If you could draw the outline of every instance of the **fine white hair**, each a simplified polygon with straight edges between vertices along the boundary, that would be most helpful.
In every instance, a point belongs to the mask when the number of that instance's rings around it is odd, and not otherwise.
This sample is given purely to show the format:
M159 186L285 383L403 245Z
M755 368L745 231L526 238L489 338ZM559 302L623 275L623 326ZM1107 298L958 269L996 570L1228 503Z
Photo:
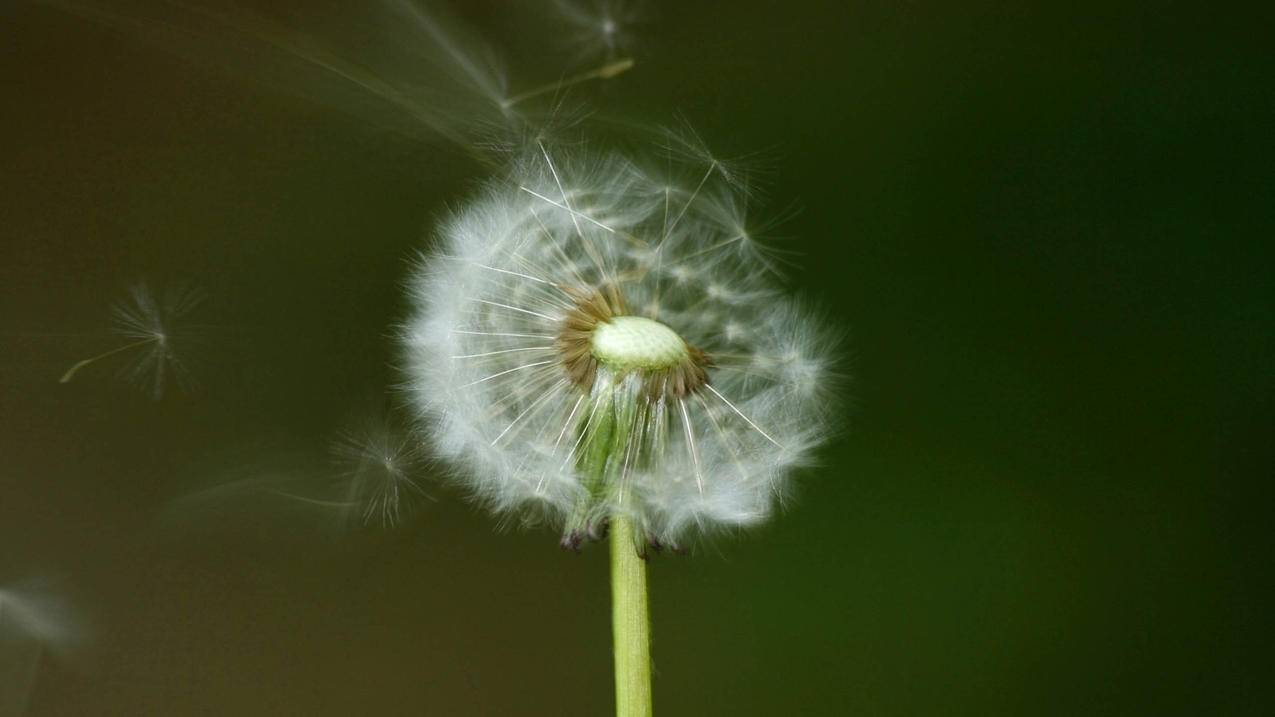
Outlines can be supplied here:
M640 158L577 144L568 149L535 140L507 173L441 222L434 251L420 259L410 283L416 310L403 330L408 386L427 441L452 469L454 480L490 509L523 522L563 525L588 489L577 463L580 443L600 406L609 411L598 389L570 380L555 342L577 296L590 292L621 295L625 313L659 321L706 355L707 382L695 391L660 396L639 408L637 437L658 448L650 460L623 458L622 489L608 493L590 507L599 516L627 514L654 543L677 545L711 530L755 524L766 519L786 492L794 469L810 462L812 450L829 434L828 369L834 341L806 307L785 296L775 270L777 255L748 231L740 177L706 152L677 152L679 161L642 164ZM640 380L639 376L606 375L613 387Z

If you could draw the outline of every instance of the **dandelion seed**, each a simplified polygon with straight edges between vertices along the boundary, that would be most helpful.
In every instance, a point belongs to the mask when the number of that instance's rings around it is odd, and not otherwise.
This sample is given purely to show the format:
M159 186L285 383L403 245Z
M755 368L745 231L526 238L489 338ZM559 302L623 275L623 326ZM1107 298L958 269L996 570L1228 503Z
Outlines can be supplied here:
M343 432L334 443L333 452L341 466L342 480L347 483L345 504L350 510L350 515L363 525L377 524L383 527L392 527L400 523L420 499L429 497L416 481L425 466L418 442L411 434L394 426L387 420L379 420L357 429Z
M452 216L441 229L445 271L424 261L411 288L419 307L405 334L411 389L433 445L456 469L457 480L494 511L558 527L567 548L603 534L614 515L623 516L635 526L636 541L664 546L679 546L705 532L757 523L770 515L794 468L808 462L813 448L828 434L824 330L808 312L782 296L767 258L744 228L745 188L740 173L706 152L692 132L677 135L680 157L699 164L682 179L654 178L629 156L564 149L537 139L513 166L511 175Z
M613 78L633 68L635 62L631 57L610 61L599 67L566 77L561 80L513 95L501 101L502 108L507 109L528 100L548 94L560 92L579 84L593 80L605 80Z
M84 622L55 580L47 578L40 578L9 585L0 589L0 633L7 637L19 633L43 643L56 650L62 650L72 647L84 638Z
M582 59L600 57L611 59L618 54L629 50L634 38L633 28L644 20L645 4L632 0L557 0L555 4L561 16L571 28L569 40L576 48L576 55Z
M618 77L633 67L633 58L623 56L636 16L626 3L606 2L596 8L563 6L563 14L575 30L587 28L601 40L603 51L577 52L571 66L556 82L541 82L524 91L511 94L504 64L492 47L442 3L413 0L377 0L365 3L330 3L309 7L303 25L281 23L270 9L253 10L230 3L197 3L174 1L142 4L103 0L45 0L56 8L122 31L188 59L324 105L357 118L369 126L432 143L442 138L487 163L506 151L511 137L528 130L528 117L543 113L524 109L532 100L552 96L555 102L548 114L561 117L565 90ZM598 45L583 33L545 33L546 52L559 40L593 49Z
M25 715L30 692L36 681L43 655L65 658L87 638L85 621L55 581L45 578L0 587L0 715Z
M192 338L189 328L183 321L204 299L202 291L183 285L172 285L158 300L145 283L131 287L128 298L112 306L113 324L112 331L127 342L122 345L75 363L59 378L59 383L69 383L83 368L118 355L127 355L129 359L120 369L119 374L156 400L161 398L168 384L173 381L182 389L189 389L193 384L189 369L180 349Z

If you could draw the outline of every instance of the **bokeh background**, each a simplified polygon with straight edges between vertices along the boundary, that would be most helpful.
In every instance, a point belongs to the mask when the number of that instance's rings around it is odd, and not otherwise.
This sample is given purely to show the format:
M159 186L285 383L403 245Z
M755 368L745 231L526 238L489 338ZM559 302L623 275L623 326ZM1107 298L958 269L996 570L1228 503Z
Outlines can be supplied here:
M772 525L651 562L658 711L663 715L1264 714L1272 710L1269 612L1274 343L1271 20L1178 3L794 2L652 3L633 32L634 71L581 93L603 115L659 124L682 116L724 155L762 151L765 214L802 209L775 230L800 257L790 285L821 304L846 333L845 432L800 479L799 498ZM29 693L30 715L601 715L612 709L606 551L560 552L551 531L506 531L424 475L430 497L397 529L340 530L324 517L250 492L206 490L230 481L329 476L329 445L339 429L383 408L396 377L392 325L407 312L401 284L434 219L470 194L489 170L450 148L406 139L254 78L248 62L168 48L44 5L5 2L0 19L0 585L46 575L76 604L85 626L76 649L44 653ZM74 361L110 348L109 308L137 280L203 286L202 341L190 355L200 387L152 401L101 366L62 386L55 379ZM559 77L574 59L548 8L484 0L459 7L461 18L505 52L515 89ZM290 2L266 6L303 27L331 7Z

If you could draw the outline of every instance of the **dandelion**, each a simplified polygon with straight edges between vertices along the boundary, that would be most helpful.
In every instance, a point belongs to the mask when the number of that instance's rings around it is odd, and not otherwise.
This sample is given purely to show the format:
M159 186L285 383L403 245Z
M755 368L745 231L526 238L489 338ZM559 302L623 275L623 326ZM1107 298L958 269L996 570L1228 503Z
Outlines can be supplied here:
M763 522L787 492L790 475L828 434L827 365L830 346L824 331L802 306L784 296L772 262L744 222L739 176L715 157L658 178L625 155L603 152L562 155L537 142L509 173L442 225L439 250L420 264L411 287L419 309L406 328L405 341L412 393L435 450L453 466L457 482L495 512L526 523L546 522L561 529L564 548L611 533L618 701L621 711L650 709L644 558L648 547L680 547L695 536Z
M172 285L158 300L145 283L130 287L128 298L112 306L113 332L127 343L73 364L59 379L60 383L69 383L84 367L118 355L129 355L129 360L120 368L120 375L144 391L153 399L159 400L170 380L186 390L193 384L190 372L178 349L190 337L182 321L204 300L203 292L185 285Z

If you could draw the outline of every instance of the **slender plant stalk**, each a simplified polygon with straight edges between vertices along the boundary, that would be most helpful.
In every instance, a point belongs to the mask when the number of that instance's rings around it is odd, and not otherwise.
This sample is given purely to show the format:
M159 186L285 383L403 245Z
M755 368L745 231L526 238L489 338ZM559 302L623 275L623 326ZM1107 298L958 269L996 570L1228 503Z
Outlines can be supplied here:
M629 518L617 515L611 519L611 572L614 655L617 717L650 717L652 713L650 634L646 578L646 561L638 554L633 525Z

